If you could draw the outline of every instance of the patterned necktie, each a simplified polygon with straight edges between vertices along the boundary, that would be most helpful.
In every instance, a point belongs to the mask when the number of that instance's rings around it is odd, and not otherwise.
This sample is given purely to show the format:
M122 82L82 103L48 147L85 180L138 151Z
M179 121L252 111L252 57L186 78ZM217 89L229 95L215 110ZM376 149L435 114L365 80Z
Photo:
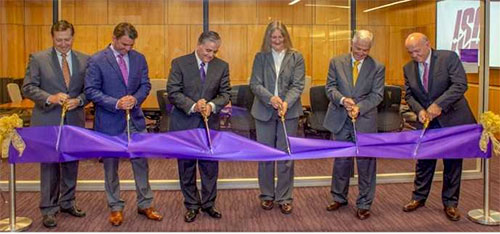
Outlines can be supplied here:
M119 65L124 81L127 86L128 84L128 72L126 64L122 54L120 54L118 55L119 61Z
M355 86L358 78L359 73L358 68L358 67L360 63L361 62L356 60L355 59L352 73L353 75L353 86Z
M61 53L62 59L62 70L65 83L67 87L69 87L70 79L70 72L68 63L66 58L67 54L65 53Z
M422 80L423 86L426 92L428 92L428 81L429 71L429 67L427 62L424 62L424 67L423 82Z
M206 78L205 68L205 64L206 63L202 62L200 64L200 75L202 83L204 83Z

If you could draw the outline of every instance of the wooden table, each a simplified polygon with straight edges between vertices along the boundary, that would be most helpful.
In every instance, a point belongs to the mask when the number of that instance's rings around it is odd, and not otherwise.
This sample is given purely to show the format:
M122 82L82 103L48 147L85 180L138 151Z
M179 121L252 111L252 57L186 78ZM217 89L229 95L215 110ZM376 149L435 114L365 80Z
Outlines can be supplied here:
M0 109L5 110L19 109L22 110L30 110L34 108L34 102L29 99L24 99L20 102L13 102L2 104L0 105Z

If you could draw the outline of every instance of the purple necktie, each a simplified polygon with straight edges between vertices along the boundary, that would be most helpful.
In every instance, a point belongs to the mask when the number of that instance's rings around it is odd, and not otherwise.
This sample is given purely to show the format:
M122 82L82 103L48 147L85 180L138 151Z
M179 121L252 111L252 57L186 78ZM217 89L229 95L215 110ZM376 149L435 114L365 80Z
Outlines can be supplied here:
M128 84L128 72L126 64L122 54L119 54L118 57L119 61L119 65L124 81L127 86Z
M424 67L423 84L424 88L427 93L428 91L428 82L429 70L428 63L426 62L423 63Z
M200 75L202 83L204 83L206 78L205 68L205 64L206 63L202 62L200 64Z

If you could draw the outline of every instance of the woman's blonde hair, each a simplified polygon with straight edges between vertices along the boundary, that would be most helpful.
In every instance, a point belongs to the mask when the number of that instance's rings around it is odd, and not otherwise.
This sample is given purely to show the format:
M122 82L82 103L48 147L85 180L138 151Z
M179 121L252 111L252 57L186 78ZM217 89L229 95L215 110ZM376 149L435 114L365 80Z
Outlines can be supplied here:
M283 36L284 38L284 45L285 49L289 50L293 48L293 46L291 41L290 36L286 27L281 21L271 21L273 22L269 23L267 27L264 35L263 42L261 48L261 52L270 52L272 48L271 43L271 35L275 30L279 30Z

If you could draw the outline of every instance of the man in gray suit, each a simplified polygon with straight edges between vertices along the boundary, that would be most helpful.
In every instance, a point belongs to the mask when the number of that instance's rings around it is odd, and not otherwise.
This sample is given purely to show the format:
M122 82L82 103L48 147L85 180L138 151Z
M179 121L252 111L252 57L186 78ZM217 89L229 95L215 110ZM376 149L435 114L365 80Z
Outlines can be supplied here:
M229 101L230 94L229 65L224 61L215 57L221 43L220 37L216 32L208 31L200 35L195 52L177 58L172 61L167 87L168 98L174 106L171 116L169 129L173 131L197 128L204 128L204 122L201 115L207 116L210 129L219 129L219 112ZM217 188L218 162L205 160L190 160L178 159L178 166L181 189L185 199L184 203L187 210L184 217L185 222L193 222L200 209L214 218L221 218L221 213L215 207ZM196 185L196 167L197 163L200 171L202 185L201 198Z
M61 118L62 104L67 105L68 110L65 116L64 124L85 127L84 105L88 103L83 92L85 71L88 55L72 50L74 30L73 25L63 19L55 23L51 28L51 33L53 41L53 47L31 55L29 61L23 85L23 92L25 96L35 102L35 105L31 119L31 126L51 126L60 124ZM86 213L75 206L75 192L78 170L78 161L62 163L41 163L40 188L41 193L40 208L43 218L43 225L49 228L57 226L55 216L59 211L67 213L76 217L84 217Z
M323 125L327 129L332 132L332 139L344 141L356 141L354 131L369 133L377 131L377 105L382 101L385 77L385 67L368 54L373 43L373 34L366 30L358 30L352 40L351 53L333 58L330 63L326 87L326 94L330 101ZM369 211L375 195L376 175L376 159L367 157L356 158L358 170L358 183L359 193L356 204L357 208L356 217L363 220L371 216ZM331 190L333 201L327 208L328 211L334 211L347 204L349 181L353 167L353 157L335 158L333 172ZM353 128L352 119L356 119L356 129Z
M438 128L477 123L464 96L467 89L467 79L465 71L459 58L455 52L442 50L433 50L427 37L421 33L412 33L407 37L405 45L413 61L408 62L404 67L405 84L406 94L405 98L413 111L418 114L418 118L420 122L430 121L429 128ZM460 191L461 176L463 159L444 159L442 200L446 217L454 222L460 220L460 214L457 208ZM411 201L402 208L406 212L411 212L424 205L430 191L437 160L417 160L413 195Z

